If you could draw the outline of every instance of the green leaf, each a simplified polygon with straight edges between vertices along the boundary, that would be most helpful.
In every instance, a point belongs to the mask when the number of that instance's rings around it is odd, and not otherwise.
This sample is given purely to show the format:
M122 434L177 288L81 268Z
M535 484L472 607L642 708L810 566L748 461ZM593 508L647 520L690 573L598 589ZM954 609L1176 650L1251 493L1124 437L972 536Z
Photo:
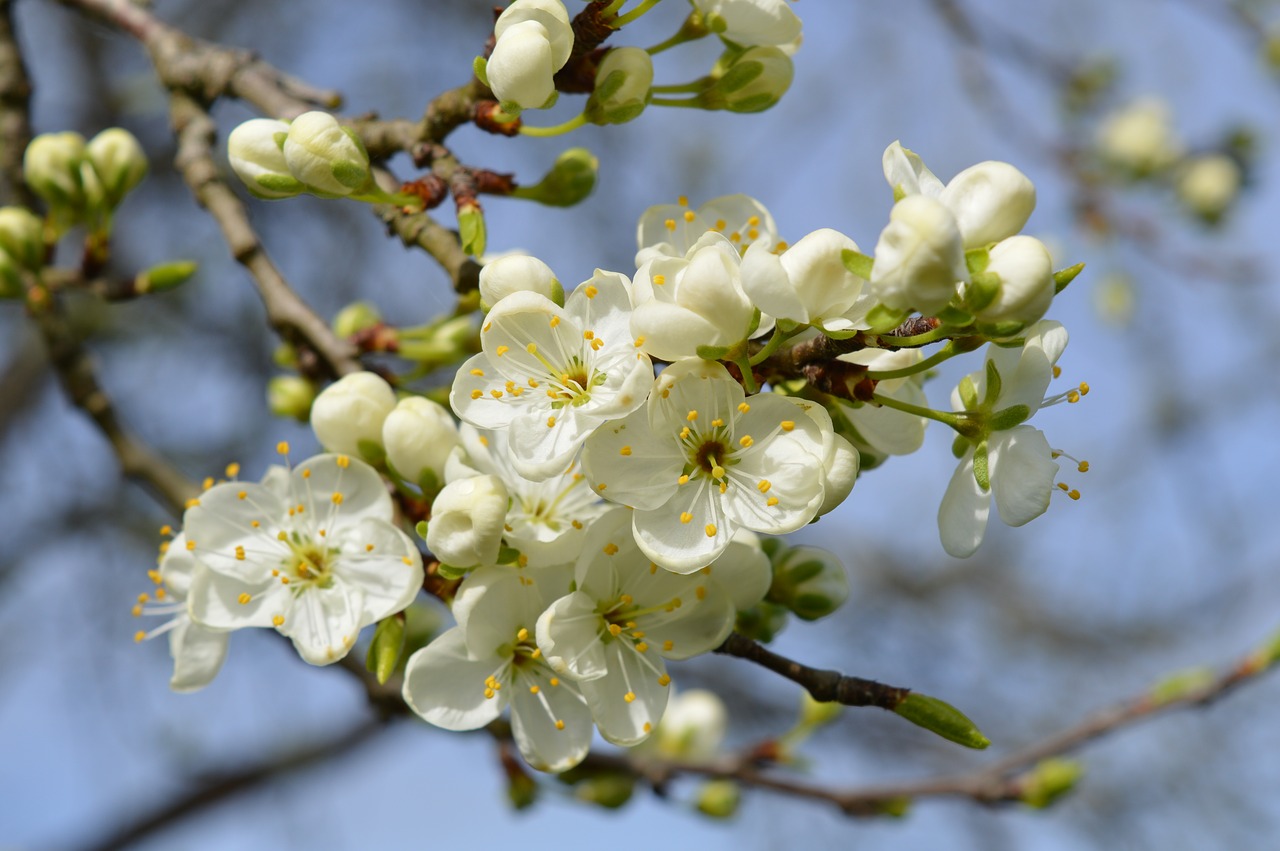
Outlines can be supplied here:
M473 72L477 78L487 87L489 87L489 82L487 76L487 60L482 56L476 56L473 61Z
M474 206L458 213L458 222L462 247L465 253L477 257L484 254L487 238L485 221L482 211Z
M993 360L988 359L985 363L986 391L985 396L982 402L983 408L989 410L999 398L1002 388L1002 379Z
M1058 271L1053 274L1053 278L1055 283L1055 295L1062 292L1085 268L1085 263L1079 263Z
M385 684L395 670L403 651L405 640L405 617L398 613L379 622L368 651L366 661L366 668L374 674L380 684Z
M1178 700L1211 684L1215 679L1214 671L1205 667L1195 667L1170 674L1150 689L1150 700L1157 706Z
M874 261L872 257L850 249L843 249L841 255L842 263L850 273L867 280L871 277Z
M895 329L910 315L909 311L892 309L882 304L877 304L867 313L866 320L870 326L869 332L875 334L883 334Z
M977 411L980 401L977 394L976 384L969 375L965 375L959 383L958 390L962 403L966 411Z
M1019 799L1032 808L1044 809L1072 790L1084 772L1083 764L1078 761L1059 758L1048 758L1040 762L1029 772L1022 777Z
M989 746L990 741L967 716L951 705L939 699L923 694L912 692L894 708L894 712L907 720L944 738L969 748L984 749Z

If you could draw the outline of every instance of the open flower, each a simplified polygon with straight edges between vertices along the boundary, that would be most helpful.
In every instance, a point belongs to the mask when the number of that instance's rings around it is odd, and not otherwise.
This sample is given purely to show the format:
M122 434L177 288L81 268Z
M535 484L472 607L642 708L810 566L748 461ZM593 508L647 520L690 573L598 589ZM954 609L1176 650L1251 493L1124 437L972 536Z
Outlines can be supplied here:
M989 345L983 370L965 377L953 393L953 409L967 411L978 426L973 435L965 438L963 452L939 508L938 521L943 548L954 557L967 557L977 550L985 534L992 496L1001 520L1012 527L1022 525L1047 511L1059 466L1043 432L1023 423L1048 401L1043 397L1069 336L1058 322L1042 321L1028 329L1024 345L1020 350Z
M824 228L810 233L777 256L764 242L756 242L745 253L741 266L741 280L744 291L756 306L776 319L815 325L826 331L849 331L868 328L864 315L876 302L864 289L865 281L849 271L842 262L842 251L858 251L858 246L852 239L832 229Z
M822 505L825 493L823 464L827 449L820 425L787 398L767 393L748 398L720 363L687 358L668 367L659 376L646 409L601 427L586 443L582 466L594 488L605 498L634 508L633 519L636 541L647 556L669 570L688 574L712 562L727 549L737 527L778 535L807 525Z
M698 572L684 577L659 569L637 548L625 510L616 510L597 521L589 531L574 573L578 589L554 602L537 620L537 643L547 661L559 674L575 679L605 740L628 747L645 739L660 720L668 699L670 681L663 659L685 659L715 649L733 628L734 611L730 596L718 581Z
M272 627L292 640L300 655L311 664L325 665L343 658L353 645L361 628L407 607L422 586L423 572L419 552L408 537L392 524L393 505L380 476L367 464L343 455L320 455L303 462L277 481L260 484L226 481L207 490L184 517L185 548L208 570L195 573L189 594L190 617L197 623L211 628Z
M209 628L193 622L187 612L187 598L194 576L205 569L187 549L185 534L179 533L168 543L157 570L149 572L157 587L152 594L145 595L134 608L135 615L171 615L169 620L148 632L140 631L134 637L139 641L168 634L169 648L174 665L169 687L176 692L190 692L203 688L217 675L225 659L229 633L225 630Z
M585 440L602 422L626 415L642 405L653 380L652 362L638 348L630 333L631 299L628 280L621 274L599 271L574 292L563 307L534 292L516 292L500 300L489 313L481 332L482 351L464 363L455 377L450 398L453 409L464 420L481 429L508 429L513 465L523 475L536 481L564 472Z
M412 655L406 666L403 692L406 702L428 722L448 730L474 730L490 723L510 705L513 737L526 761L539 770L561 772L578 764L587 754L592 736L592 716L575 684L561 679L547 663L534 640L534 628L546 605L545 591L540 583L551 577L528 576L503 567L482 567L467 577L458 590L453 609L458 624Z
M709 230L724 235L742 253L757 242L762 242L772 250L778 250L786 245L780 242L776 224L771 214L759 201L744 194L735 194L710 199L695 210L689 208L687 198L680 198L679 203L652 206L645 210L637 225L638 252L635 259L637 268L656 256L684 257L692 246Z
M587 526L607 510L607 503L597 497L575 465L562 472L537 482L520 475L511 462L506 431L480 431L464 423L460 431L466 460L455 455L447 470L451 478L461 475L490 475L502 480L510 497L500 533L509 546L516 548L527 558L527 566L535 568L573 563L581 551L581 542Z

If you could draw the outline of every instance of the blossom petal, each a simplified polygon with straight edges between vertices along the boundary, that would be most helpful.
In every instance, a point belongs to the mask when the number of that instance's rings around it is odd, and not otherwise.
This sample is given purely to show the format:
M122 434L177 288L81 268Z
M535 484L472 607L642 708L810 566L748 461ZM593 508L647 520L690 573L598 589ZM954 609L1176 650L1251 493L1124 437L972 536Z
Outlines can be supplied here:
M585 443L581 463L588 480L599 493L613 501L641 509L653 509L665 504L676 490L684 459L675 441L651 430L646 410L638 410L621 419L609 422L597 429Z
M555 601L539 618L536 628L537 643L549 665L560 674L579 680L586 680L606 676L608 669L600 636L604 629L603 619L596 611L596 600L583 592L574 592Z
M498 718L508 699L508 691L500 690L491 697L486 697L486 681L502 667L503 661L495 656L471 659L461 628L454 628L443 633L425 647L414 653L406 664L403 691L404 698L411 708L426 721L444 729L459 731L477 729Z
M532 633L545 606L537 575L532 571L518 571L509 567L482 566L467 576L459 587L453 603L452 612L465 637L472 658L486 658L495 654L500 646L513 644L517 639L517 632L523 627Z
M984 536L990 509L991 498L989 493L981 489L975 478L973 452L971 448L957 467L946 490L938 512L938 521L941 540L945 551L956 558L964 558L973 554L981 543Z
M336 559L334 570L340 574L343 580L359 587L363 593L363 609L359 618L362 624L373 623L407 607L421 590L424 577L420 553L410 538L391 524L375 519L365 519L355 526L344 527L334 539L343 547L343 554Z
M170 654L174 661L174 668L169 687L176 692L192 692L204 687L217 675L225 659L229 634L224 631L209 629L184 619L169 633Z
M1059 465L1052 458L1052 450L1042 432L1030 426L1024 425L993 434L989 443L990 478L996 506L1002 521L1011 526L1020 526L1041 515L1047 510Z
M668 677L661 659L651 654L641 654L615 639L609 646L607 675L593 680L581 682L580 687L602 736L609 742L623 746L635 745L647 738L662 717L670 693Z
M284 621L277 629L292 640L295 647L304 660L313 665L328 665L346 656L354 644L361 628L360 615L363 609L363 595L360 589L335 578L333 585L326 589L311 587L299 594Z
M587 755L593 735L593 725L590 711L583 697L572 684L562 681L553 686L550 670L544 665L518 668L514 671L510 697L512 709L512 735L522 755L531 766L541 771L562 772L578 764Z
M289 589L278 581L269 578L256 583L250 583L208 570L197 570L192 580L187 600L190 616L197 624L219 630L229 630L250 627L271 627L274 616L286 614L292 606L293 600Z
M390 523L394 515L394 507L381 476L369 465L353 458L330 454L322 454L308 459L293 469L291 477L292 493L297 502L305 505L313 520L318 523L322 517L340 517L343 523L357 522L367 518Z

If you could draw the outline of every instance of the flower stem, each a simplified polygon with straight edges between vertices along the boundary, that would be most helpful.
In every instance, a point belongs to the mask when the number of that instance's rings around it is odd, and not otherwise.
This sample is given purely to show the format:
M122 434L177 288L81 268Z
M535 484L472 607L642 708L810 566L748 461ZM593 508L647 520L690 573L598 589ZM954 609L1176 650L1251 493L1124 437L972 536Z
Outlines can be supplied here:
M618 29L646 14L649 10L657 4L661 0L644 0L629 12L614 19L611 24L614 29Z
M712 81L707 77L703 77L683 84L657 85L651 87L651 91L656 94L669 94L696 93L707 87Z
M758 365L774 354L782 344L792 335L783 331L779 328L775 326L773 334L765 346L749 358L750 365Z
M947 345L929 357L909 366L894 370L874 371L868 371L867 377L877 381L908 377L925 371L961 353L949 342Z
M755 381L751 366L751 361L749 357L744 354L743 356L734 360L741 372L745 390L749 394L757 393L759 389Z
M956 331L943 326L934 329L914 336L902 337L897 337L887 334L877 335L876 341L886 348L917 348L948 337Z
M944 424L962 433L967 430L964 425L971 418L965 413L952 413L939 411L914 405L880 394L872 394L873 401L886 407L936 421Z
M520 134L532 137L550 137L565 134L582 126L587 122L587 116L583 113L559 125L548 127L535 127L523 124L520 130Z
M653 97L650 102L650 105L683 108L692 108L696 109L701 108L700 101L696 99L681 100L677 99Z

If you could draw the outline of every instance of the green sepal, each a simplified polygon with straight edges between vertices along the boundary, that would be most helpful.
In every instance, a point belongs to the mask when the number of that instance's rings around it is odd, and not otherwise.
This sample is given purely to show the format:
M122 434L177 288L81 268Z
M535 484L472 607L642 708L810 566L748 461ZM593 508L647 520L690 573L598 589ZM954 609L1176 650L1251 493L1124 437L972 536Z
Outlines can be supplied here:
M816 559L801 562L788 568L785 572L786 580L794 585L798 585L820 574L824 568L824 563Z
M948 740L972 749L984 749L990 745L990 741L967 716L951 705L939 699L912 691L892 711L909 721Z
M428 498L433 499L442 488L442 484L434 471L428 468L424 468L420 473L416 481L424 496Z
M499 551L496 562L499 564L517 564L521 554L520 550L506 545L501 545Z
M989 420L989 429L993 432L1011 429L1029 419L1032 414L1031 409L1025 405L1015 405L997 412Z
M986 391L982 404L984 408L989 410L999 398L1002 388L1002 379L993 360L988 359L985 363Z
M366 668L374 674L380 684L385 684L394 672L400 659L405 643L405 617L398 613L384 619L378 623L366 657Z
M937 318L950 329L960 329L965 328L973 323L974 319L973 315L965 310L953 305L948 305L936 314Z
M824 335L835 340L847 340L863 332L857 329L837 330L829 330L822 328L821 330Z
M251 192L258 186L268 194L260 196L269 200L273 200L284 194L295 195L303 192L306 188L301 182L289 175L279 174L264 174L254 177L253 184L245 184Z
M954 457L958 459L962 458L971 445L971 441L962 435L957 434L952 443L951 451Z
M973 272L971 276L970 284L966 292L966 306L975 313L982 310L992 303L1000 293L1002 281L998 274L983 272Z
M414 527L416 534L421 538L425 540L428 529L428 521L424 520L420 520Z
M969 375L965 375L960 381L958 385L958 392L962 403L966 411L977 411L980 401L977 394L976 384Z
M910 315L909 311L890 308L882 304L877 304L867 312L865 319L870 326L869 333L880 334L886 333L895 329Z
M385 448L379 443L375 441L366 439L362 439L357 442L357 448L362 458L376 468L381 468L385 466L386 458Z
M463 578L473 570L475 566L463 568L440 563L437 568L437 572L440 577L447 580L458 580Z
M1062 292L1085 268L1085 263L1078 263L1074 265L1058 271L1054 272L1053 277L1055 285L1055 295Z
M479 81L487 87L491 87L487 77L487 60L482 56L476 56L473 61L473 72Z
M696 348L696 355L704 360L715 361L725 358L730 352L730 348L722 346L698 345Z
M715 87L721 94L730 94L743 88L751 83L763 73L764 67L763 63L751 60L735 62L727 72L716 81ZM772 99L770 95L765 95L767 99ZM748 102L754 99L748 98Z
M1017 320L1007 320L1002 322L990 323L978 323L976 331L991 342L997 342L1011 338L1025 330L1027 323Z
M458 222L462 247L464 252L472 256L480 256L484 254L487 237L485 221L482 211L474 206L458 214Z
M1060 758L1049 758L1041 761L1029 772L1021 778L1019 800L1033 808L1044 809L1072 790L1084 772L1083 764L1079 761Z
M987 440L982 440L974 449L974 478L984 492L990 491L989 461Z
M966 266L971 275L984 273L989 265L990 256L990 248L982 247L970 249L965 252L965 260Z
M765 601L738 613L734 630L747 637L765 644L770 643L787 625L790 613L785 607Z
M861 278L869 280L873 271L874 258L851 249L843 249L841 253L842 263L849 272Z
M744 341L754 335L758 329L762 318L762 314L759 308L755 308L745 336Z
M361 188L369 177L368 164L344 160L339 160L331 164L330 171L334 178L343 185L353 190Z

